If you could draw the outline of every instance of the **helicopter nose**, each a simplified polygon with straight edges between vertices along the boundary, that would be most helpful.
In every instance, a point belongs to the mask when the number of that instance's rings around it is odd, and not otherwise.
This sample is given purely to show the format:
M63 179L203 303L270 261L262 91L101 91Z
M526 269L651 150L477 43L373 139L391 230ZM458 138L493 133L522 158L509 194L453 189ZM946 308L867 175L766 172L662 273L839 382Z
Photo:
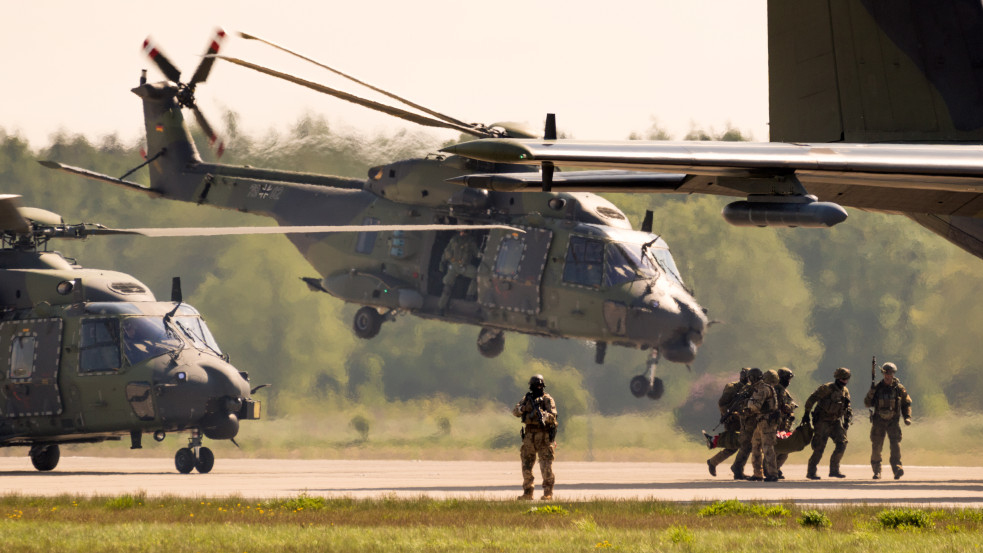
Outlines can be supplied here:
M685 364L692 363L695 359L699 346L703 344L704 335L708 322L705 312L688 293L672 294L672 301L675 305L675 309L668 305L665 313L668 324L662 327L667 331L661 332L661 339L657 347L662 356L670 361Z
M172 384L161 392L161 410L168 421L182 427L198 427L206 437L217 440L234 438L238 434L240 418L259 418L247 416L254 403L251 398L249 383L245 376L230 364L218 358L203 356L195 359L184 359L170 371L166 378Z

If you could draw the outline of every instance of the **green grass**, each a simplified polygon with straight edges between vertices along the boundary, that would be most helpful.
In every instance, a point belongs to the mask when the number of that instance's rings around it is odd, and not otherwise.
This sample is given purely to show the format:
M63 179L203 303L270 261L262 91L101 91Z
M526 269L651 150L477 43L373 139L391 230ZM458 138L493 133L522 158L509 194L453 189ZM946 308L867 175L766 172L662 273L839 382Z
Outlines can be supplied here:
M983 528L983 511L975 509L922 509L854 506L817 511L801 509L794 504L768 505L733 501L689 504L648 501L602 501L537 504L515 502L381 498L376 500L332 499L304 495L260 501L239 498L193 499L123 495L112 497L0 497L0 549L5 552L66 551L108 552L151 551L187 552L198 551L484 551L675 551L698 552L782 550L789 551L980 551L978 535ZM802 520L825 520L828 524L805 525Z

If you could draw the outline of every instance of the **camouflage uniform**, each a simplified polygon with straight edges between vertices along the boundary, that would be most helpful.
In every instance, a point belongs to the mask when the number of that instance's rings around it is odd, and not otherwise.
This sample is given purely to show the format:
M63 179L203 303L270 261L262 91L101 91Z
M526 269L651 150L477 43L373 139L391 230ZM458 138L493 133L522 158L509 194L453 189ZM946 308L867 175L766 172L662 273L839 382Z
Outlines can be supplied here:
M551 396L542 391L545 387L544 383L538 393L533 389L513 408L512 414L520 418L525 425L522 431L523 440L520 450L520 455L523 479L523 494L519 499L532 499L534 488L533 468L538 453L542 479L543 494L542 499L551 499L555 480L552 466L556 444L554 440L557 426L557 412L555 402ZM542 376L536 375L530 381L530 389L534 386L533 381L537 379L542 383Z
M739 448L731 467L734 480L743 480L747 478L744 472L745 465L751 453L753 436L757 420L746 410L746 405L736 406L740 425ZM762 378L762 371L758 368L753 368L748 371L749 387Z
M778 371L780 382L775 388L778 399L781 416L778 426L778 431L788 432L792 432L795 417L793 412L798 406L787 388L793 375L790 369L784 367ZM788 459L789 453L776 454L776 463L778 470L778 478L784 478L781 468Z
M441 263L446 266L446 272L443 281L443 287L438 306L442 310L446 309L456 281L458 276L463 276L471 280L466 295L473 296L476 286L476 268L472 265L471 260L478 252L476 243L472 237L462 230L453 236L450 240L442 255Z
M911 423L911 399L903 385L893 375L897 369L893 363L886 363L882 369L882 373L892 375L891 384L887 384L884 379L872 386L864 401L865 406L872 408L870 437L872 444L871 464L874 479L879 479L881 474L882 451L885 435L889 438L890 462L895 478L899 479L904 473L902 465L900 443L902 439L900 420L904 419L906 426Z
M742 372L741 380L729 383L725 386L721 395L718 401L718 405L721 415L721 419L724 425L724 431L739 432L741 428L741 423L739 415L729 412L732 408L732 404L746 385L746 378L745 374L747 369L743 369ZM716 476L716 466L738 451L737 449L722 449L706 461L712 476Z
M820 478L816 473L819 462L824 452L827 440L832 439L836 447L830 457L830 477L844 478L840 470L840 464L848 442L846 433L853 415L850 405L850 394L846 384L850 377L849 369L841 368L834 371L834 381L821 385L808 399L805 406L804 422L809 420L811 408L817 406L813 414L814 434L811 444L813 453L808 462L807 478L814 479Z
M769 370L761 379L754 383L751 396L748 402L748 409L751 414L749 418L754 419L754 430L752 438L752 456L753 476L749 479L753 480L778 481L775 449L776 435L780 416L778 400L774 387L779 382L777 373L773 370Z

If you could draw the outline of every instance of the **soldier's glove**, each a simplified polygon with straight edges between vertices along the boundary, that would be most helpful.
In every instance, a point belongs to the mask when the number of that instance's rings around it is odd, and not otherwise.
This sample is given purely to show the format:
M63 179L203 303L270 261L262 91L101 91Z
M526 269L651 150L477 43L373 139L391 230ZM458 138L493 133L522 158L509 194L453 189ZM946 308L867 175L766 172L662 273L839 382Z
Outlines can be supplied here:
M906 426L910 426L912 421L910 417L905 417L904 420L904 422Z
M844 420L843 422L843 426L844 430L846 430L848 429L850 425L850 421L848 420Z
M807 412L803 414L802 420L802 424L808 425L810 422L810 414Z

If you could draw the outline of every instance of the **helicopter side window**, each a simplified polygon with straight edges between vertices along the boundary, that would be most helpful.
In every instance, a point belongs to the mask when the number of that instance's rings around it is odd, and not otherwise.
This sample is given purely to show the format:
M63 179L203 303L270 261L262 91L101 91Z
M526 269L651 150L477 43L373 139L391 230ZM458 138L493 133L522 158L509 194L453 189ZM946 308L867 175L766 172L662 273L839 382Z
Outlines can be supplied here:
M356 253L369 254L373 251L378 232L364 231L358 234L356 245ZM378 218L367 217L362 220L362 225L377 225L381 222Z
M119 338L120 332L118 319L113 319L92 318L82 320L81 330L79 370L82 373L114 371L119 369L121 362Z
M507 237L501 241L494 268L495 274L500 276L513 277L517 274L519 267L525 248L525 243L521 238L515 237Z
M19 335L14 337L11 346L11 354L9 379L28 379L33 375L35 358L36 342L36 337L33 335Z
M602 282L603 272L604 242L579 236L571 236L563 272L563 281L567 283L595 287L599 287Z

